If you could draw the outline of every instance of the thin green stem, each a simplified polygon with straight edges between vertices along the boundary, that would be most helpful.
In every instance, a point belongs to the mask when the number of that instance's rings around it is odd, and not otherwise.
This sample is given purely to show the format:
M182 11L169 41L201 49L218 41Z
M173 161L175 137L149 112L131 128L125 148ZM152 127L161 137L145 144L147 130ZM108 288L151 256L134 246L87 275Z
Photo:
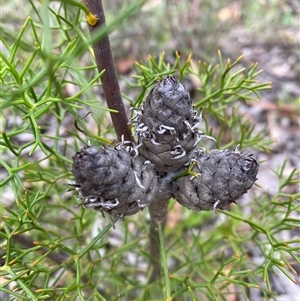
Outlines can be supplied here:
M167 260L166 255L164 243L164 228L162 224L160 222L158 225L158 229L160 248L160 252L161 264L163 268L164 279L165 281L166 295L166 299L167 301L170 297L171 296L170 283L168 268Z

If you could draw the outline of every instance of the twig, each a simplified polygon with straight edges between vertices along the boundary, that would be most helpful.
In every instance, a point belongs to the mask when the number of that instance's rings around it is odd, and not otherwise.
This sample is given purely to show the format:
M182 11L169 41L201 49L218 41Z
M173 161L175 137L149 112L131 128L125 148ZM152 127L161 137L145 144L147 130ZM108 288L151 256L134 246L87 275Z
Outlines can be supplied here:
M118 111L118 113L111 113L111 117L119 142L123 134L125 140L133 141L132 135L129 129L128 120L122 98L112 54L108 34L100 40L94 43L93 47L95 58L99 73L105 69L104 73L101 77L102 86L108 107ZM87 7L93 16L97 18L95 23L88 22L90 33L92 35L94 34L104 26L106 26L105 21L105 16L101 0L84 0L83 2Z
M49 253L47 257L59 265L68 260L70 256L71 255L66 252L62 250L57 251L59 252L53 252ZM31 248L36 246L30 236L28 236L23 234L19 234L14 236L14 241L15 241L24 247ZM46 253L49 249L45 247L41 247L38 251L40 253Z
M70 254L61 249L58 249L58 251L51 252L46 256L54 262L59 266L64 267L69 266L69 269L73 275L76 275L77 271L76 272L76 267L73 262L74 260L73 255ZM14 241L21 245L22 247L31 248L36 246L31 237L24 234L18 234L13 237ZM41 247L40 249L36 250L37 254L43 254L49 251L49 248L45 247ZM90 279L87 275L83 275L81 279L82 283L89 283ZM100 289L97 290L100 292ZM52 267L53 269L53 264Z

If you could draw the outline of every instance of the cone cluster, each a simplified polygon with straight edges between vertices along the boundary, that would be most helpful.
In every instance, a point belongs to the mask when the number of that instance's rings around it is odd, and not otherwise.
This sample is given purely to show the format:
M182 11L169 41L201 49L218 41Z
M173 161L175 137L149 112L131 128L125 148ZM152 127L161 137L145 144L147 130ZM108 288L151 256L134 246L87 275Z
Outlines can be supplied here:
M131 121L135 126L135 132L138 142L137 146L128 141L122 141L114 147L96 147L90 146L82 148L75 156L72 171L75 177L75 182L71 182L85 207L105 212L114 217L121 217L134 214L148 206L162 190L172 196L181 204L192 210L210 210L218 208L222 209L236 200L250 189L255 181L259 166L255 158L250 154L244 154L237 151L227 151L214 150L207 155L203 149L198 149L197 144L202 137L207 137L197 128L203 118L194 110L189 94L181 83L175 77L168 77L157 83ZM189 172L185 173L188 168Z

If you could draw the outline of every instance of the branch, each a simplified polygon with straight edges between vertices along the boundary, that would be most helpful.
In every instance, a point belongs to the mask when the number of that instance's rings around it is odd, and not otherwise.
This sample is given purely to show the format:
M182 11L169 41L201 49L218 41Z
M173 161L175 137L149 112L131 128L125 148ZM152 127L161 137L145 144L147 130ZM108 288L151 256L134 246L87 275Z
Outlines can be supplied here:
M115 67L108 35L93 44L95 58L99 73L105 68L105 73L102 75L101 80L108 107L118 111L118 114L111 113L112 120L118 139L121 140L121 136L124 135L124 139L127 140L134 141L128 126L128 121L120 91ZM150 253L152 257L150 261L150 264L152 268L152 274L150 282L152 282L159 278L161 269L161 264L158 258L160 258L160 253L158 235L158 224L162 224L163 229L166 221L168 202L170 196L164 196L158 196L149 207L151 217L150 234ZM88 23L91 36L99 30L105 25L105 16L101 0L83 0L83 2L87 7L93 16L88 15ZM93 19L94 15L97 19Z
M93 48L96 62L99 73L105 69L105 71L101 78L102 85L108 108L113 109L118 111L118 113L110 113L113 124L119 141L120 141L123 134L125 140L133 141L132 135L129 129L128 120L123 102L117 77L117 75L114 63L109 38L107 34L100 41L96 41L93 45ZM92 15L96 17L95 22L88 22L89 30L91 35L95 34L99 30L104 26L106 26L105 21L105 16L101 0L83 0L83 2L87 7Z

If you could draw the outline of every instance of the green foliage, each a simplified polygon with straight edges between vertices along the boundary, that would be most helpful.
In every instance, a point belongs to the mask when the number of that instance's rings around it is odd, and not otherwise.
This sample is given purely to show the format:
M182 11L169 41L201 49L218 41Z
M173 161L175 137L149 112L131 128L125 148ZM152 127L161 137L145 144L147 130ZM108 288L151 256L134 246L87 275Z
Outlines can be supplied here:
M68 181L72 179L71 168L73 154L90 140L93 144L110 143L114 137L112 128L108 125L107 110L99 95L99 79L93 59L81 5L72 1L53 3L45 1L43 5L31 2L32 10L18 33L6 32L2 39L0 84L1 126L0 146L1 152L1 210L2 220L0 225L2 266L0 270L1 280L0 294L8 294L10 300L216 300L226 300L230 294L240 294L245 296L247 291L256 288L261 290L265 299L276 298L270 287L270 276L277 268L293 282L295 271L290 263L292 259L299 264L297 240L285 241L280 238L283 231L291 231L300 226L294 214L299 208L300 195L286 193L287 189L297 183L298 171L292 171L289 176L285 176L285 163L276 172L280 184L276 195L254 195L248 210L249 214L245 217L243 205L236 206L232 211L219 212L217 225L210 224L215 218L212 212L195 213L184 209L182 220L176 225L176 229L167 228L164 235L160 229L162 276L156 283L146 285L151 273L146 266L150 256L147 236L149 228L146 211L116 223L116 230L111 229L111 223L92 210L76 207L77 201L66 189ZM240 115L238 107L255 99L260 90L270 87L268 83L261 84L254 81L259 72L254 64L246 70L238 70L240 58L232 63L228 61L224 64L223 59L219 53L219 64L213 65L193 61L191 57L183 60L177 55L173 64L167 63L163 54L157 59L150 56L147 63L136 63L133 81L127 82L129 90L139 93L135 99L131 99L131 93L125 96L132 106L140 106L155 81L169 74L175 74L182 80L186 78L196 78L199 86L195 99L195 108L203 108L205 132L217 139L217 148L232 148L239 144L243 148L249 147L262 151L269 150L270 142L263 132L257 131L246 115ZM136 2L120 13L108 28L110 31L135 12L140 3ZM259 248L263 261L255 264L247 255L252 248ZM80 116L80 111L92 113L87 123ZM209 125L213 120L219 125L218 136ZM119 237L117 244L111 239L115 236ZM104 30L96 38L102 37Z
M205 121L214 119L220 126L216 135L207 121L205 132L213 137L217 139L216 148L222 149L233 148L238 145L242 148L252 147L261 150L268 151L271 143L270 139L265 137L266 133L262 130L255 133L255 126L247 116L237 116L237 112L239 107L242 103L247 105L252 100L257 100L259 91L270 88L270 83L258 83L255 78L262 72L257 70L257 64L251 65L247 70L243 68L235 70L237 66L242 59L242 56L232 63L228 59L224 66L221 53L219 51L219 64L214 66L200 61L196 63L192 61L191 54L186 61L182 62L177 52L173 66L166 63L164 53L156 61L153 57L149 56L147 66L136 62L136 75L133 75L137 82L136 84L128 83L131 87L140 88L142 92L138 96L136 100L131 100L127 97L133 107L139 106L142 102L146 95L149 87L157 80L171 74L176 74L181 81L187 78L196 78L199 85L195 99L202 99L194 103L196 109L203 109ZM224 136L229 136L225 144L221 139ZM219 143L223 142L223 146Z

